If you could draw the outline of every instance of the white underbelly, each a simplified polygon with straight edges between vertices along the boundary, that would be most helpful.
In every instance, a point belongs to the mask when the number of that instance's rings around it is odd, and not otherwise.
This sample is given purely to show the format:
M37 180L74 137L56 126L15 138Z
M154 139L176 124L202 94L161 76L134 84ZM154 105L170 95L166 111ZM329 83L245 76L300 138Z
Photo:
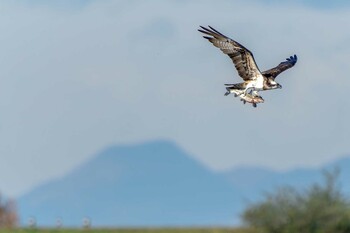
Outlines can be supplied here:
M259 75L256 80L249 85L250 87L248 88L253 88L255 90L259 90L257 91L263 90L263 87L264 79L262 75Z
M265 78L261 75L259 75L257 79L256 85L256 89L263 89L264 79Z

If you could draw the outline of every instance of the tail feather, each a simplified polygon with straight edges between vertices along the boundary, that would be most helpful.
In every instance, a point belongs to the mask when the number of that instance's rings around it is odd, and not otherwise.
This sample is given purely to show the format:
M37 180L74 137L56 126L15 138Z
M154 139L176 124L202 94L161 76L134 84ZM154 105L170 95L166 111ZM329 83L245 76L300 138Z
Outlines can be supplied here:
M228 87L226 87L227 92L224 95L226 96L230 94L231 93L235 93L235 97L237 97L237 91L240 91L245 89L246 85L245 83L238 83L236 84L224 84Z
M238 83L236 84L224 84L229 87L227 88L233 89L237 89L241 90L245 89L246 85L245 83Z

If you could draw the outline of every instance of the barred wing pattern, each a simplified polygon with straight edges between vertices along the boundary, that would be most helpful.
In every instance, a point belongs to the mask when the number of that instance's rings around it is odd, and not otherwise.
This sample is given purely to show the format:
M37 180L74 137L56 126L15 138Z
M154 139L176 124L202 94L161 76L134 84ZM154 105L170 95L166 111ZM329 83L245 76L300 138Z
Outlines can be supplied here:
M261 74L261 73L255 61L252 53L247 49L243 46L237 42L227 37L208 25L210 29L200 26L203 29L197 29L202 33L210 36L203 36L204 38L209 40L214 46L218 47L221 51L229 56L232 60L237 70L240 77L246 81L251 80L255 80L257 76Z
M282 62L277 66L276 67L263 72L262 73L265 77L275 79L279 74L288 69L292 67L296 64L297 60L297 56L295 54L294 56L290 56L290 57L285 60L287 61Z

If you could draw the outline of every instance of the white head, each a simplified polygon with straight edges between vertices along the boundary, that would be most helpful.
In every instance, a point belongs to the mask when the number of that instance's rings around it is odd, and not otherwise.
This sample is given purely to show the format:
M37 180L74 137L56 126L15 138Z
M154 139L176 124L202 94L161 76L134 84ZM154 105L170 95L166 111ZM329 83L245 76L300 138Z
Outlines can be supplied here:
M274 80L272 79L268 79L268 84L267 82L269 89L273 89L282 88L282 85L281 85Z

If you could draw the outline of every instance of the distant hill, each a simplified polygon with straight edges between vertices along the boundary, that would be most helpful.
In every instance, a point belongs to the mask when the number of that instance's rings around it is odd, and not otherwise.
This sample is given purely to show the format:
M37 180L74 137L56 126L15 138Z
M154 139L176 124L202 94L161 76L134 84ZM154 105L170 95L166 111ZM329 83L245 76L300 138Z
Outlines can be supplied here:
M94 226L144 226L177 225L228 225L236 222L235 210L241 208L239 199L232 185L218 174L212 172L194 160L174 144L166 141L157 141L133 146L116 146L107 149L98 154L92 159L61 179L50 182L37 188L20 198L19 202L21 219L24 224L29 217L35 217L39 225L47 226L54 225L56 217L61 217L65 225L76 226L80 225L84 216L90 217Z
M278 172L257 167L242 167L219 173L214 173L196 161L173 143L165 141L156 141L137 145L111 147L97 154L89 161L77 168L71 173L58 180L54 180L36 188L19 199L20 216L24 225L30 217L36 217L39 226L53 226L57 217L62 219L65 226L80 226L84 216L91 218L93 226L214 226L237 225L239 221L239 215L246 204L259 200L264 192L270 191L279 186L290 185L300 188L306 187L313 182L320 181L322 177L321 169L298 169L287 172ZM350 184L347 179L350 175L350 158L345 158L327 165L323 168L338 166L341 170L340 180L344 191L350 194Z
M232 184L235 189L239 191L240 196L248 203L254 202L265 196L263 194L274 190L279 187L288 185L300 189L304 189L316 182L323 182L323 177L322 172L326 170L330 171L335 168L339 168L340 172L338 181L341 189L346 195L350 195L350 182L348 181L350 176L350 158L343 158L319 168L310 168L296 169L285 172L278 172L270 169L258 167L248 166L240 167L229 170L222 173L223 177Z

